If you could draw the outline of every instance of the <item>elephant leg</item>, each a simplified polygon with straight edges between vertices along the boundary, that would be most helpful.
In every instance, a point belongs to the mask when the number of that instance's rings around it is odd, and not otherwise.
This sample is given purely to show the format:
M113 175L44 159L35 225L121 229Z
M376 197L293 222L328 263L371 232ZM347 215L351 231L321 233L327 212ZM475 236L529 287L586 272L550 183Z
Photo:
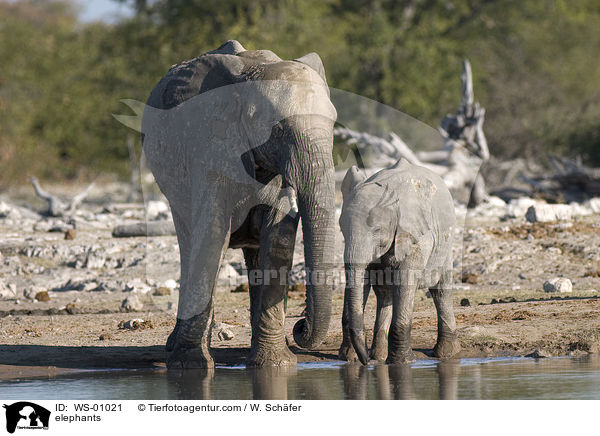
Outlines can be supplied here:
M418 280L414 277L411 277L411 272L416 270L407 268L401 271L401 282L399 286L394 285L393 300L393 310L388 342L388 355L386 363L390 364L399 363L407 363L415 361L416 359L411 347L411 334L414 304L414 298Z
M273 210L267 213L261 230L259 256L259 263L262 276L259 301L256 305L257 311L252 329L253 335L251 350L247 358L247 366L278 366L295 365L296 359L287 346L284 331L285 312L288 284L288 273L291 268L298 220L288 215L282 216L282 212Z
M210 354L210 341L213 316L213 295L220 264L227 247L230 234L230 217L226 204L219 204L218 200L213 200L212 207L205 207L200 210L194 223L177 218L176 230L180 241L185 241L180 245L181 255L181 273L180 290L176 328L169 339L168 344L171 351L167 359L168 369L185 368L214 368L214 362Z
M447 273L444 273L437 286L430 288L430 292L433 298L437 313L438 336L436 344L433 351L434 356L440 358L450 358L459 352L461 348L456 331L456 323L453 309L452 292L450 285L451 275Z
M345 292L344 297L342 320L342 332L343 336L341 345L338 354L338 359L350 362L358 362L359 360L357 355L352 345L350 337L349 324L350 296L348 292ZM371 287L368 276L364 283L363 296L363 313L367 302ZM367 269L367 277L369 274L370 269Z
M188 262L183 261L189 257L189 233L185 224L185 223L175 210L172 210L172 214L180 251L180 299L182 294L187 288L186 282L188 274ZM177 318L175 327L169 336L166 343L165 350L169 352L173 351L176 341L181 322L179 318Z
M377 301L376 317L375 321L371 351L371 358L375 360L382 361L386 359L388 351L388 335L392 317L392 290L389 285L380 285L378 286L373 286Z
M255 347L255 342L257 338L257 333L255 330L258 324L258 318L260 306L260 298L261 286L251 272L259 270L259 249L255 248L251 248L243 247L243 251L247 269L249 282L250 310L252 334L251 339L251 347Z

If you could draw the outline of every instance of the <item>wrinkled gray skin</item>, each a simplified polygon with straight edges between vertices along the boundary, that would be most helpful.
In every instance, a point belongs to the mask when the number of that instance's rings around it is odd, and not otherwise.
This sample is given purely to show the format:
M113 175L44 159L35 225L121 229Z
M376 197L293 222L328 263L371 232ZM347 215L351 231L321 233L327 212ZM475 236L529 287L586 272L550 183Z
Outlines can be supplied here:
M456 334L456 328L451 296L452 234L455 224L453 199L443 181L432 172L402 159L393 166L379 172L368 178L355 166L348 170L342 185L344 201L340 224L345 240L344 258L346 271L346 285L343 314L343 341L340 351L340 358L351 361L357 358L366 365L370 357L390 363L404 363L414 361L410 340L415 290L428 287L433 297L438 317L438 336L434 351L436 357L449 358L461 350ZM377 307L373 341L369 356L366 348L363 322L365 305L371 286L377 296Z
M181 274L177 323L167 342L168 368L212 367L214 363L209 351L213 310L212 298L220 264L227 247L242 248L249 273L252 338L247 364L253 366L295 364L296 358L287 347L283 329L288 272L291 267L298 220L302 218L307 270L327 272L332 268L325 262L334 244L334 187L332 149L336 111L330 101L323 66L318 55L312 53L294 61L284 61L268 50L246 51L238 41L229 41L218 49L173 67L150 94L142 121L143 146L150 167L158 184L170 203L180 248ZM330 321L332 286L307 284L306 317L294 326L294 338L299 347L314 348L325 338ZM271 272L268 283L251 275L258 270Z

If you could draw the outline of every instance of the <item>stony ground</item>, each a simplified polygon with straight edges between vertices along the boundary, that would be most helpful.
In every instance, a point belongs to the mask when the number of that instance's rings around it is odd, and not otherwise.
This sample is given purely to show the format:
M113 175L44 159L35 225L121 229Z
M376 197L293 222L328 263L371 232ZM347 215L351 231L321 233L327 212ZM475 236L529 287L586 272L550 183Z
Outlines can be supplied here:
M142 204L123 204L125 194L119 186L105 185L95 189L80 211L69 219L42 217L29 211L44 208L25 188L0 198L0 378L95 367L142 367L164 365L165 357L163 346L174 324L178 292L178 247L174 236L146 238L114 238L111 233L114 225L169 217L160 208L147 211ZM495 202L466 215L463 207L456 208L461 222L455 241L455 291L456 315L463 356L524 355L535 353L539 356L592 353L600 351L600 214L577 215L565 221L531 224L524 217L525 209L518 204L506 205ZM249 298L243 287L243 262L240 250L229 250L215 297L215 323L212 340L216 363L242 363L250 343ZM336 359L341 337L343 286L340 282L334 295L333 318L327 340L318 350L309 352L296 348L290 331L303 311L305 295L301 285L292 286L289 294L286 330L291 347L301 361ZM429 354L435 342L436 324L433 303L422 290L417 293L413 329L413 346L421 358ZM568 293L544 292L544 281L559 277L569 278L574 289ZM299 234L292 280L298 284L303 281L302 242ZM341 266L343 241L340 233L333 258ZM367 310L367 325L373 325L375 300L371 297Z

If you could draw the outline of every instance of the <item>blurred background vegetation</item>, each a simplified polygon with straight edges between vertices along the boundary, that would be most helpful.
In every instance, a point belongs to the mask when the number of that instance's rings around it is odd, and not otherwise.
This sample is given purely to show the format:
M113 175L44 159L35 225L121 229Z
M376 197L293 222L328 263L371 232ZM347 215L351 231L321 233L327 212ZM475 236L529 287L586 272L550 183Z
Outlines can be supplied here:
M0 186L21 182L33 174L45 179L87 179L106 171L125 177L130 173L127 138L137 134L115 121L111 113L130 113L119 99L128 98L145 101L151 89L172 65L215 48L228 39L237 39L248 49L267 48L290 60L315 50L323 58L330 86L377 100L435 126L459 105L461 60L468 56L473 67L475 96L487 110L485 129L493 155L504 158L519 156L537 159L548 150L570 156L581 155L587 164L600 164L600 1L594 0L540 0L533 2L505 0L115 0L132 5L133 15L114 22L80 22L76 5L64 0L0 1Z

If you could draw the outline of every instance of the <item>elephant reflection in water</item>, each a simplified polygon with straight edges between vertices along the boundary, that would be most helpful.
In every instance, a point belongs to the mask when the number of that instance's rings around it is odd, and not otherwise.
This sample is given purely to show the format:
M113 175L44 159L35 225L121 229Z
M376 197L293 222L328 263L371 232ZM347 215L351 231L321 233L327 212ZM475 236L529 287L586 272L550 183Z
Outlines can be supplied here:
M417 398L414 388L413 369L409 364L397 364L393 365L375 364L373 371L375 378L375 398L383 400L398 399L412 400ZM364 400L368 399L369 377L369 369L359 364L347 364L340 369L344 385L345 398L350 399ZM438 399L458 399L458 378L460 370L460 362L456 360L441 361L436 368L439 384Z
M244 399L250 397L249 386L243 381L251 380L251 395L254 400L324 399L330 399L337 396L341 398L342 392L335 392L336 379L324 384L324 377L298 377L297 369L293 367L265 367L263 368L248 368L240 378L236 399ZM377 364L372 369L356 363L343 365L340 369L339 375L343 382L343 398L360 400L375 399L387 400L396 399L412 400L419 398L415 392L414 369L408 364L397 364L393 365ZM175 386L175 398L183 400L209 400L218 398L214 391L214 369L195 370L166 372L170 386ZM458 399L458 379L460 372L460 361L456 360L440 361L436 367L439 388L435 399ZM371 375L375 377L374 383L369 383ZM335 374L332 370L323 370L325 372Z
M263 368L256 368L248 370L252 378L252 383L253 399L258 400L288 400L288 388L289 378L297 373L296 368L292 367L265 367Z
M214 399L212 393L212 385L214 377L215 368L209 368L205 369L200 369L172 371L168 371L166 375L169 387L174 386L176 390L175 397L179 400L209 400Z

